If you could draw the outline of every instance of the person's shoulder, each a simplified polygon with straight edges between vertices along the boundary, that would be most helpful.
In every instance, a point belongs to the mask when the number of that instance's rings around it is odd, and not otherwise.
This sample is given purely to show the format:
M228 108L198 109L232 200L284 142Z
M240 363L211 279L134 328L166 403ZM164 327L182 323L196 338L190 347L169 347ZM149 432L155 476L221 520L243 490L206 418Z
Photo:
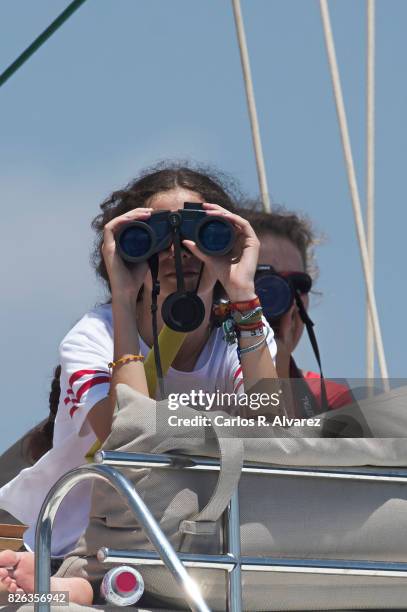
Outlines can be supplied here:
M108 325L112 326L112 307L111 303L106 303L99 305L90 310L83 316L81 320L91 321L97 324L99 322Z
M75 337L85 335L90 338L94 336L105 335L112 336L112 312L111 303L96 306L84 314L75 324L64 337L61 343L61 346L75 338Z
M338 408L353 403L354 399L348 384L338 382L328 379L324 379L327 397L330 408ZM320 374L310 371L307 372L303 372L303 376L306 381L315 395L320 396Z

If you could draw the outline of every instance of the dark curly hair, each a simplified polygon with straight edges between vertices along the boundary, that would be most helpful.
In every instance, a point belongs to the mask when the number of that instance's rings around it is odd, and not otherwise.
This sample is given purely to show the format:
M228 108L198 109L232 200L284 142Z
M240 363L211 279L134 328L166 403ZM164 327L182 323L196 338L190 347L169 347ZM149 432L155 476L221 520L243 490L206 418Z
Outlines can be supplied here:
M24 447L24 454L25 458L29 463L33 464L39 460L46 452L52 448L54 425L58 407L60 395L60 381L61 367L59 364L54 370L49 397L49 413L47 421L34 429L29 436Z
M306 217L285 209L284 207L275 205L271 213L267 213L260 210L258 201L243 201L244 208L237 209L236 213L247 219L258 236L268 233L287 239L297 248L300 253L304 265L304 269L315 281L318 276L318 268L315 260L314 251L314 247L321 242L321 239L316 233L310 220Z
M168 191L179 187L195 192L201 196L203 201L207 202L216 203L229 210L234 210L240 195L235 183L232 179L219 171L201 166L195 166L187 162L163 162L144 170L124 188L113 192L100 206L102 212L92 220L92 228L96 231L97 235L91 259L97 274L110 286L101 250L104 226L113 219L133 209L146 206L147 200L158 193Z

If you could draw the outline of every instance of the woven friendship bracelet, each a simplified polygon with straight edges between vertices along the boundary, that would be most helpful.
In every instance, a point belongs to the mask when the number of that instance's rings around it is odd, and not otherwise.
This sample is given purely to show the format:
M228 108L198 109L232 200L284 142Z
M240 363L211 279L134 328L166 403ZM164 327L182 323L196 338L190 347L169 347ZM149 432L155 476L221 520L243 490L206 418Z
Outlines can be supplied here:
M264 325L261 312L256 314L256 317L243 322L240 319L238 323L234 318L229 317L222 323L222 327L224 335L224 339L227 344L234 344L238 337L244 337L244 332L248 332L247 338L249 337L263 334L263 329Z
M238 302L232 302L229 304L230 310L235 311L244 312L255 309L256 308L260 306L261 306L259 297L257 296L251 300Z
M262 313L262 308L261 306L257 306L256 308L245 311L240 311L236 310L232 311L232 315L235 320L247 320L252 318Z
M108 365L109 369L112 369L119 365L128 363L134 361L144 361L144 356L140 354L138 355L126 355L116 360L109 363Z
M248 324L242 324L244 325L239 324L235 324L236 329L243 331L248 330L261 329L265 326L264 325L262 320L259 320L259 321Z
M251 310L244 314L243 314L238 311L234 311L232 315L234 320L237 325L243 325L256 323L261 321L262 319L263 312L261 307L258 307L252 310Z
M258 296L252 300L241 302L233 302L222 300L220 302L213 304L212 309L213 314L215 317L224 318L233 313L233 317L238 317L240 313L246 315L256 311L261 305Z
M244 338L259 337L264 335L264 327L262 323L261 326L258 326L252 329L249 329L239 330L238 335L239 338Z
M240 359L241 355L251 352L255 351L267 343L267 339L269 334L269 329L267 326L266 331L266 335L258 342L253 345L249 346L250 347L241 348L238 346L237 351L238 357L240 362Z

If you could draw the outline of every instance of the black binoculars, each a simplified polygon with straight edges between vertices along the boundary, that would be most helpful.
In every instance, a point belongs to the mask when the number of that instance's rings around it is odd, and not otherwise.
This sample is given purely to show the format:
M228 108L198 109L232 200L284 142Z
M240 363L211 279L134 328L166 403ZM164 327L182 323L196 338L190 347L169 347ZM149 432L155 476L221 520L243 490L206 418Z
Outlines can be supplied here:
M312 284L312 278L307 274L302 272L284 273L277 273L271 265L258 265L255 276L255 290L260 300L263 310L264 315L271 324L276 323L291 307L298 294L307 294L311 290Z
M130 222L124 225L115 238L118 251L123 260L135 263L145 261L161 251L168 249L173 241L174 231L178 231L181 240L186 239L193 240L204 254L215 256L223 256L231 250L235 241L235 232L232 224L226 219L217 215L207 215L200 203L190 203L186 202L183 209L175 211L161 211L153 213L148 220Z

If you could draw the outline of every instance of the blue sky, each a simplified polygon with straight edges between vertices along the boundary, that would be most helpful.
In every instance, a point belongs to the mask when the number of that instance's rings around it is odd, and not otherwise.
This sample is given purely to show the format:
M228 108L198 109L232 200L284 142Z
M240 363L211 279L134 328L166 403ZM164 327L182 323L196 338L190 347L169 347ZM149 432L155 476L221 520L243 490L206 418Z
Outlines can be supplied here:
M258 186L231 3L227 0L88 0L78 11L18 73L1 88L0 192L2 205L1 276L2 280L1 353L2 390L4 409L0 439L0 451L47 414L47 394L60 340L76 320L104 295L88 262L93 237L89 226L102 200L113 190L129 181L141 168L163 158L184 158L212 164L237 178L244 193L257 195ZM322 293L311 308L328 377L363 376L365 369L364 344L365 293L317 0L242 0L271 200L309 215L326 240L317 251L320 273L318 288ZM407 86L405 76L407 4L402 0L377 0L376 139L376 291L390 376L405 376L405 228L407 224L405 172ZM331 0L329 4L362 202L365 194L365 2L361 0ZM2 0L0 7L0 69L4 69L69 3L64 0ZM317 368L305 337L297 353L298 363L308 370Z

